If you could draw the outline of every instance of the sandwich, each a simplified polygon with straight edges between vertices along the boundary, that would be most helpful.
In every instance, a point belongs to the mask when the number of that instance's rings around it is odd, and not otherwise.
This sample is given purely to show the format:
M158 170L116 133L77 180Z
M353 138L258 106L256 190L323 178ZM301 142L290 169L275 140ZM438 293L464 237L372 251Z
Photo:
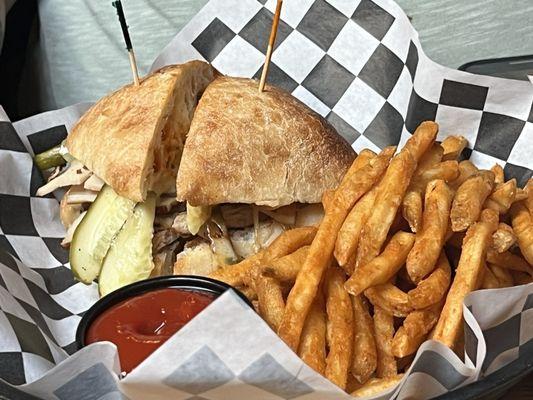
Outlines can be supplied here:
M186 203L189 233L197 235L195 239L185 243L184 250L177 254L174 270L175 274L197 274L206 275L229 263L235 263L267 246L285 229L316 224L322 219L321 197L326 190L335 189L354 158L355 152L327 121L285 91L269 85L261 93L255 80L220 76L209 85L200 100L189 131L176 181L176 196L178 201Z
M60 217L67 233L62 245L70 248L69 259L73 273L81 282L90 283L99 277L100 293L104 294L120 286L149 276L153 265L151 243L156 208L160 207L158 199L166 193L174 194L175 180L185 140L199 97L217 73L209 64L197 60L180 65L171 65L155 72L142 79L139 85L127 85L104 97L86 112L74 127L59 151L68 163L65 167L57 166L46 184L38 190L37 195L45 195L61 187L68 188L60 203Z
M322 216L321 197L326 190L335 189L355 157L353 149L323 118L286 92L268 85L260 94L255 80L221 76L206 63L192 62L183 65L167 67L145 78L139 87L129 85L103 98L81 118L66 140L64 155L70 162L40 190L43 195L60 186L69 187L61 202L61 218L68 230L63 244L70 247L70 263L75 276L86 284L98 279L100 295L104 295L124 285L153 276L173 274L191 274L206 275L217 269L244 259L266 247L287 228L317 224Z

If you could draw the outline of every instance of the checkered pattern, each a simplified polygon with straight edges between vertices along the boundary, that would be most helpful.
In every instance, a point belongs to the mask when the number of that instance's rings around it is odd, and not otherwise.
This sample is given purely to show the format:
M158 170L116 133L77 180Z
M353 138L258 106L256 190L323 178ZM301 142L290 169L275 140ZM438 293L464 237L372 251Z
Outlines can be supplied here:
M529 83L473 75L445 68L429 60L422 51L417 35L404 14L392 1L363 0L350 2L343 1L307 0L284 5L268 78L269 82L287 90L327 119L358 150L367 147L377 149L395 143L403 143L423 120L436 120L440 126L440 139L450 134L461 134L469 139L469 147L465 152L477 165L491 167L496 161L503 166L507 177L515 177L522 185L532 176L533 160L526 151L533 147L533 93ZM183 30L156 60L153 70L171 62L182 62L192 58L201 58L210 62L224 74L259 78L275 5L273 0L262 2L251 0L240 2L231 8L230 16L223 0L212 0L196 19Z
M68 251L59 245L66 232L59 221L59 203L53 196L36 197L35 193L44 181L28 150L10 122L0 121L0 162L2 169L0 180L0 322L0 336L4 345L0 354L0 377L12 383L23 383L34 379L75 351L74 334L82 314L97 298L95 285L88 287L74 280L68 264ZM32 153L38 153L62 141L67 133L64 124L32 133L25 137Z
M422 120L436 120L440 126L439 140L450 134L463 134L470 142L465 155L484 168L498 161L504 166L505 173L523 183L532 175L533 163L529 153L533 143L533 91L529 83L472 75L442 67L427 58L407 17L392 0L301 0L285 2L268 79L270 83L283 87L327 119L358 150L368 146L374 150L393 143L404 143ZM34 193L43 181L30 156L60 142L89 104L83 104L36 116L16 123L0 122L0 247L16 257L0 252L0 378L15 384L32 381L73 352L74 331L81 315L97 298L95 287L75 283L70 273L67 254L59 244L64 231L58 219L58 203L54 197L37 198ZM516 359L531 357L533 353L533 286L474 293L465 310L466 332L466 363L459 363L448 349L433 343L426 343L415 359L409 375L394 393L397 398L405 398L412 394L434 396L452 389L478 376L490 373ZM194 335L168 354L182 354L185 348L190 354L165 373L162 383L185 399L220 398L219 393L232 393L234 397L305 398L314 399L320 379L294 358L263 324L247 321L241 332L253 329L259 344L239 355L249 360L238 369L217 344L226 332L213 332L214 341L208 347L206 335ZM261 72L275 1L238 0L212 0L174 39L154 63L153 69L172 63L201 58L210 62L223 73L256 78ZM115 388L92 362L78 375L52 379L64 380L54 393L57 398L69 398L85 379L101 382L101 387L118 395ZM242 318L225 310L216 317L236 323ZM208 371L210 376L195 382L198 371ZM240 337L238 344L242 345L250 337ZM256 349L265 349L266 342L268 353L258 353ZM6 385L0 379L0 391Z

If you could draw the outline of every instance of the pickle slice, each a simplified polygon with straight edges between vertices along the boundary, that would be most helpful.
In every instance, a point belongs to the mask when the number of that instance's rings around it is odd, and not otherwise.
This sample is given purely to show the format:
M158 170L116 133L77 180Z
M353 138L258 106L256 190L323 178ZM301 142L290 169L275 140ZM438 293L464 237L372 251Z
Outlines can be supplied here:
M70 260L71 268L76 278L84 283L89 284L98 277L105 257L113 240L132 213L135 206L135 202L117 195L113 189L106 185L102 189L74 233L70 249Z
M151 272L154 267L152 256L152 247L153 225L155 216L156 196L150 192L145 202L137 204L133 211L133 214L128 219L113 242L104 260L103 265L99 279L99 290L101 297L123 286L149 277Z

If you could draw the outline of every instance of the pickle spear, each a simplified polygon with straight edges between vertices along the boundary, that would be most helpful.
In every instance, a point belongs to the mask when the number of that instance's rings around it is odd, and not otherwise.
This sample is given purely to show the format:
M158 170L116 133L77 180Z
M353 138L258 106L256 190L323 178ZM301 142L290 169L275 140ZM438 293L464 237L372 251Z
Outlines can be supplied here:
M150 192L145 202L137 204L133 211L133 213L128 219L113 242L104 260L99 279L99 290L101 297L121 287L134 282L148 278L154 267L152 255L152 248L153 226L155 216L156 196Z
M106 185L102 189L74 233L70 249L70 258L71 268L75 277L83 283L89 284L99 276L104 260L113 240L132 213L135 206L135 202L117 195L113 189Z
M59 166L66 164L66 161L63 156L61 152L61 144L54 147L36 155L35 156L34 160L38 168L42 171Z

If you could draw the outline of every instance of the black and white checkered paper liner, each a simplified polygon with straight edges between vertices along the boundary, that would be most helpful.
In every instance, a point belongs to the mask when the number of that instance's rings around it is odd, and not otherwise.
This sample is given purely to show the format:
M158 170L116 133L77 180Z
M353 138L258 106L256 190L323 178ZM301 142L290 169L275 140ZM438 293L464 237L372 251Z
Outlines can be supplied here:
M113 371L118 371L113 347L102 344L74 354L74 333L82 314L97 300L97 289L74 281L69 270L67 253L59 244L65 232L58 219L58 200L52 196L38 198L34 194L43 181L30 156L59 143L90 104L81 104L38 115L13 124L0 112L0 249L0 280L0 393L28 393L45 398L121 398L119 390L136 399L141 386L150 388L156 397L160 389L176 398L213 399L243 396L278 399L310 399L329 390L339 399L332 386L301 363L256 316L243 312L237 314L221 310L214 319L207 312L193 322L205 330L189 336L179 332L174 351L170 342L144 365L151 365L156 357L163 366L165 351L172 355L172 369L142 368L118 383ZM440 126L439 140L450 134L463 134L470 142L465 155L484 168L498 162L503 166L507 177L516 177L522 185L532 174L533 160L528 153L533 147L533 86L529 83L467 74L437 65L423 53L416 32L399 6L390 0L330 1L285 1L268 81L284 88L328 119L357 151L365 147L376 149L395 143L403 144L422 120L436 120ZM446 347L430 341L423 345L406 379L383 398L431 397L476 380L520 358L532 358L533 318L533 285L474 293L465 301L466 349L465 365ZM154 61L153 70L170 63L204 58L225 74L252 77L259 76L276 1L236 0L211 0ZM239 345L252 337L256 340L245 352ZM230 328L246 319L242 330ZM183 367L184 375L173 373ZM146 392L139 398L150 398Z

